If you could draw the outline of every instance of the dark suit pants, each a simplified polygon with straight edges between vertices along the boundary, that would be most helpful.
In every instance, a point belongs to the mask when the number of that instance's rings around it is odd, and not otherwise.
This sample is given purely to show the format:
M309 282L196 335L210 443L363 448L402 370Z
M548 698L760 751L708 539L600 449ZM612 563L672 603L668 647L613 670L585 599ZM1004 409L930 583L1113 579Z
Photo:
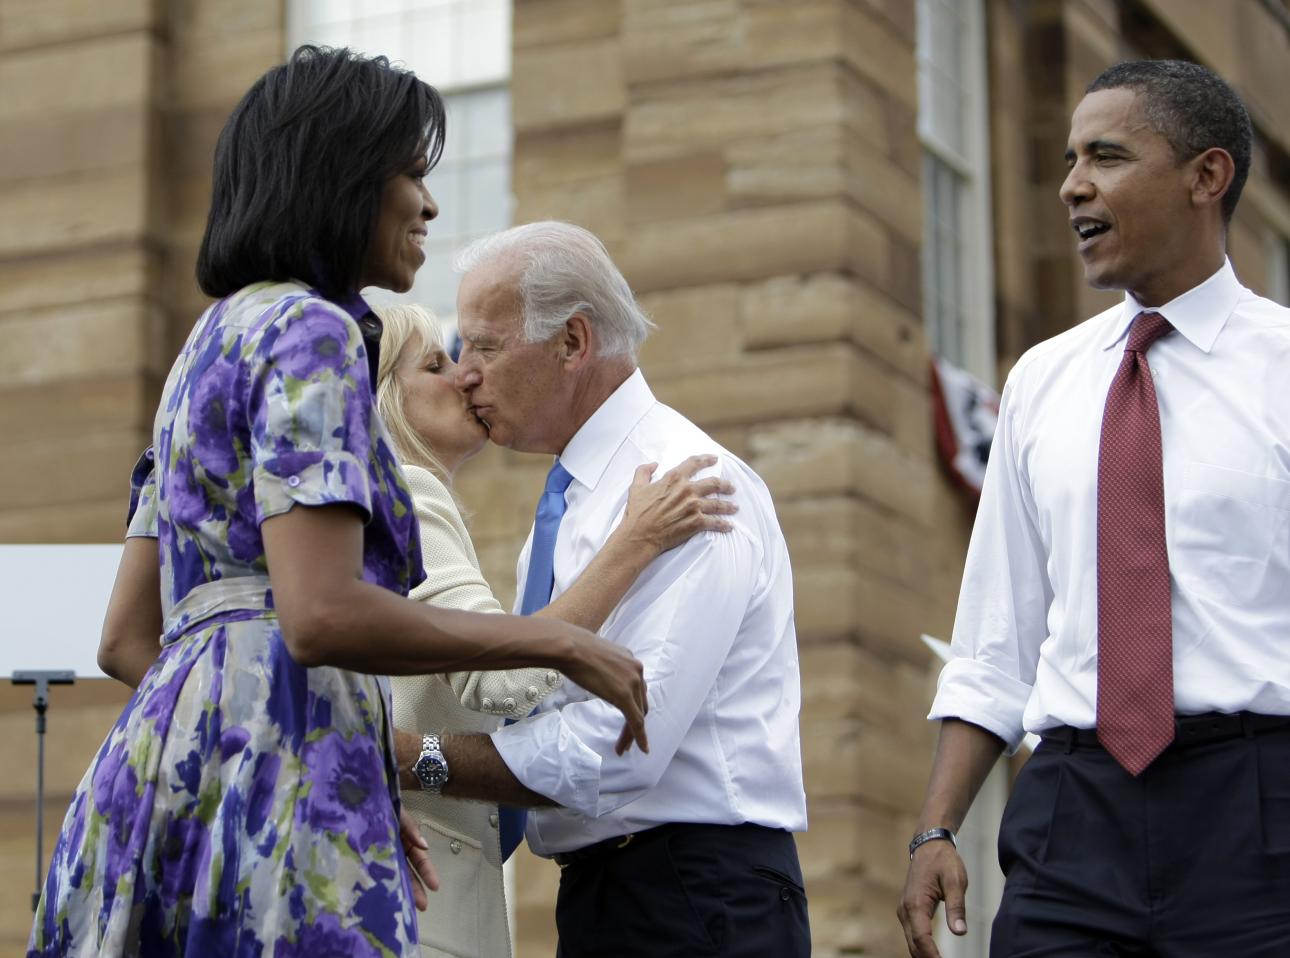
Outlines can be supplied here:
M811 953L806 899L794 840L790 833L754 825L729 826L676 824L642 832L621 849L608 842L562 867L556 910L559 945L556 958L772 958L803 958Z
M1002 903L992 929L991 958L1287 958L1290 954L1290 728L1271 731L1242 731L1226 739L1170 747L1138 778L1131 777L1098 745L1045 741L1022 769L1002 820L998 855L1006 877Z

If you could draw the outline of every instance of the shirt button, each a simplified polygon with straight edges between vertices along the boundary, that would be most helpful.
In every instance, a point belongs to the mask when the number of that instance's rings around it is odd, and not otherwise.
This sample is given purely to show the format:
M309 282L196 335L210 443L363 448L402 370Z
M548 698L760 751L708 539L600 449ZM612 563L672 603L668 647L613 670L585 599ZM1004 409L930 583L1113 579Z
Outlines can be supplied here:
M287 485L293 488L299 487L301 481L298 475L290 475L287 480Z
M491 698L485 697L481 703L483 711L494 711L494 702Z
M541 694L539 690L536 686L530 686L526 692L526 696L529 702L536 703L540 697Z
M508 697L502 701L502 707L504 711L513 713L516 709L516 699Z
M490 814L488 819L490 827L497 828L499 823L499 818L497 814Z
M462 847L462 843L458 840L453 839L450 843L450 851L454 854L460 854Z
M145 453L145 458L151 461L155 459L155 453L152 448L148 448Z

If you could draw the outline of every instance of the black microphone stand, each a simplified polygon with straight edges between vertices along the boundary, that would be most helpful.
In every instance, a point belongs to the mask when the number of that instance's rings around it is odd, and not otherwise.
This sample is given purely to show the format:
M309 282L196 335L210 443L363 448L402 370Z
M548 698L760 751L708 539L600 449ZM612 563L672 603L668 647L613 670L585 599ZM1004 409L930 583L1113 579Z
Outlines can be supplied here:
M13 672L11 680L14 685L35 685L33 707L36 713L37 758L36 809L37 822L36 829L36 881L32 901L32 911L37 911L42 891L43 845L44 759L44 747L46 727L46 714L49 702L49 685L62 684L74 684L75 672L71 670L27 670Z

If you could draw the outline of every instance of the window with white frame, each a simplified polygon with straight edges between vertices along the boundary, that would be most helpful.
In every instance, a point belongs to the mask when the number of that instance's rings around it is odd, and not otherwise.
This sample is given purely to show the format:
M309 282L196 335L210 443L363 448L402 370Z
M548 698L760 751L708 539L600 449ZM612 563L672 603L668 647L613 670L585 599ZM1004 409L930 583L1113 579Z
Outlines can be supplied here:
M441 160L425 181L441 212L431 225L425 249L427 259L408 294L377 293L377 301L405 301L427 305L443 320L453 319L458 278L451 269L455 252L474 238L509 226L513 207L510 178L512 143L509 95L511 0L289 0L287 26L288 50L304 43L348 47L369 55L382 54L414 71L443 94L447 112L447 135Z
M923 150L924 221L922 255L923 307L928 340L931 350L992 386L996 383L994 327L992 233L989 184L985 26L983 0L917 0L918 128ZM1001 899L1003 879L996 860L999 825L1008 792L1007 765L1001 760L985 782L959 834L959 848L970 878L967 904L968 934L960 938L947 933L942 909L936 917L936 940L944 958L988 958L990 923Z
M982 0L917 0L918 127L923 149L924 222L922 268L925 325L931 349L991 385L995 383L993 272L989 182L984 9Z

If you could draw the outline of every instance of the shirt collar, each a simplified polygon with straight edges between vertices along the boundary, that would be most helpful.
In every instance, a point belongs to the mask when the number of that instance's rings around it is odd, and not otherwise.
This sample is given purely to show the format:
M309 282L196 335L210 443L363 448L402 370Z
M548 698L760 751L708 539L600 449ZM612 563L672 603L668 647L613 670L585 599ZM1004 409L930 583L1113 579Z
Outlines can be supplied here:
M1141 305L1131 293L1127 293L1120 313L1115 316L1102 343L1102 349L1111 349L1126 336L1134 318L1140 313L1146 311L1160 313L1190 342L1206 353L1210 351L1240 299L1244 290L1226 256L1223 266L1203 282L1160 307L1152 308Z
M636 369L598 408L569 441L558 458L575 480L585 487L594 488L604 473L610 461L635 426L657 401L640 371Z
M354 320L360 331L367 356L371 391L376 392L380 358L380 343L383 333L383 323L360 294L355 293L349 297L330 301L341 308ZM310 289L316 295L323 297L317 289Z

